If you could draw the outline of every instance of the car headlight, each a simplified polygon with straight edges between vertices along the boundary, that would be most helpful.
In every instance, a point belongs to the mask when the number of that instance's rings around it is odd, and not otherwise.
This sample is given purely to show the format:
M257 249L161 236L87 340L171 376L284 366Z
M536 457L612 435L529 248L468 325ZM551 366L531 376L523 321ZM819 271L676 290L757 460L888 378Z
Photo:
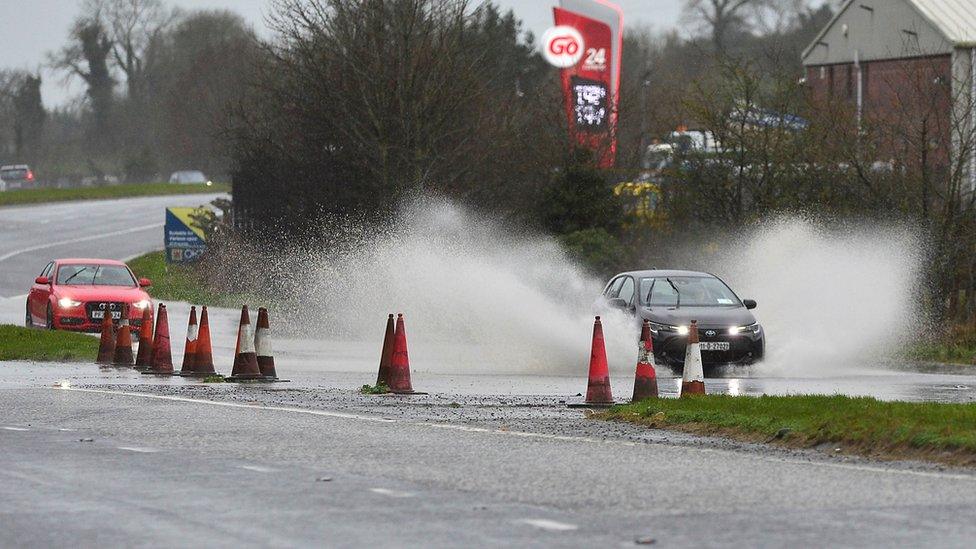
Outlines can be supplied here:
M148 300L140 300L142 301L138 301L131 304L132 307L138 309L145 309L151 305L151 302Z
M82 303L66 297L59 299L58 303L61 308L72 308L80 306Z
M735 335L747 333L757 333L762 329L758 322L750 325L744 326L736 326L730 327L728 331L729 335Z
M652 333L664 332L675 333L682 335L686 335L690 332L688 326L675 326L653 322L649 322L650 328Z

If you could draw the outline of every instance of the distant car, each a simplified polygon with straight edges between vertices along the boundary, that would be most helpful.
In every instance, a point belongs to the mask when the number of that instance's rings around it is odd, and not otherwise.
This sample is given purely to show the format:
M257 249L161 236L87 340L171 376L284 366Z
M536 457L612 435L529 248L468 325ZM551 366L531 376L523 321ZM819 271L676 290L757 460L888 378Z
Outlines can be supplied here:
M176 184L204 184L210 186L212 185L212 181L206 177L206 176L203 172L194 170L175 171L169 178L169 183Z
M742 300L719 278L711 274L701 272L672 270L647 270L622 273L612 278L606 286L600 301L607 306L627 311L642 320L647 319L650 323L655 360L657 364L679 371L683 369L689 327L692 320L697 321L703 361L705 368L733 364L750 364L763 360L765 347L764 330L750 311L758 306L754 300Z
M126 264L118 261L99 259L59 259L50 262L34 281L26 302L26 323L28 327L41 326L54 330L65 330L85 332L98 332L105 314L111 314L114 320L119 320L124 307L129 307L130 324L139 327L145 310L152 312L153 302L145 289L152 284L148 279L137 279Z
M4 183L2 190L7 190L24 189L36 187L35 175L28 165L22 164L20 165L8 165L0 166L0 178Z

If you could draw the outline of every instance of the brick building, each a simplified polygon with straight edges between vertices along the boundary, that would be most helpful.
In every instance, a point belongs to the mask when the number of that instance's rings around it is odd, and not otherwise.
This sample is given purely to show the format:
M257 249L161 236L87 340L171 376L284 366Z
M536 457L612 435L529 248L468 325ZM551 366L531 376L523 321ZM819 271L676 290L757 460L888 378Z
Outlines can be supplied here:
M846 105L855 125L872 124L893 128L879 146L880 160L897 159L923 134L937 162L960 167L976 189L976 147L969 145L973 133L974 105L976 98L976 0L846 0L835 16L803 53L806 81L816 100L832 106Z

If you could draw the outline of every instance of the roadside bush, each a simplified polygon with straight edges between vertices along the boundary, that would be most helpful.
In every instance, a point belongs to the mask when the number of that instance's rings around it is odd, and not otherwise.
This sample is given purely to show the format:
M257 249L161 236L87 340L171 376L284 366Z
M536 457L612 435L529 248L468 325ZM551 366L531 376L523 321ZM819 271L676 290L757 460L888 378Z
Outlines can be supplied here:
M590 228L569 233L559 237L560 242L571 256L595 275L606 276L610 275L617 271L625 258L625 250L618 239L602 228Z

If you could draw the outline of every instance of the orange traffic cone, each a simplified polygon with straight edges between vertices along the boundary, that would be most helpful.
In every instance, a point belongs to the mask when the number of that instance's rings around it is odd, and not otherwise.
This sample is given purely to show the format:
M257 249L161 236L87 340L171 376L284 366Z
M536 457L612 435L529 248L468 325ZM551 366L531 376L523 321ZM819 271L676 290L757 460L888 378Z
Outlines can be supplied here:
M639 343L639 348L632 402L636 402L645 399L658 397L658 387L656 377L655 367L653 361L653 344L650 332L650 325L648 320L644 320L642 328L641 339Z
M703 372L703 368L697 322L698 321L692 320L689 331L688 342L686 350L686 355L684 363L682 383L680 396L683 397L691 395L702 395L706 394L705 389Z
M99 348L96 363L105 365L109 365L113 364L115 348L115 336L113 319L110 311L104 310L104 314L101 326L101 334Z
M587 393L585 403L591 405L613 405L613 400L611 390L608 363L606 355L605 342L602 328L601 317L595 317L592 341Z
M259 308L259 312L258 317L254 340L257 364L262 375L271 380L278 380L277 376L275 366L270 338L270 327L269 314L267 308Z
M248 308L245 304L242 309L236 348L235 358L231 376L225 379L229 381L242 381L265 380L257 363L256 352L254 344L254 332L250 324Z
M146 370L150 366L152 353L153 333L153 325L151 308L147 307L143 312L142 321L140 327L138 353L135 365L136 370Z
M180 374L187 376L205 377L211 375L216 375L213 362L211 337L210 332L208 314L208 310L206 306L202 306L198 328L198 337L196 343L195 358L191 372Z
M153 343L152 357L149 369L143 374L168 375L174 375L174 370L173 368L167 310L165 304L159 304L156 320L155 337Z
M195 306L191 306L190 316L188 322L186 340L182 365L180 375L187 375L193 372L197 349L198 337L198 326Z
M390 391L396 394L427 394L415 392L412 387L409 360L404 321L403 314L398 314L395 330L393 347L388 378Z
M389 314L386 327L376 383L377 386L385 385L389 388L389 376L392 359L395 334L394 323L394 314Z
M129 322L129 309L128 305L124 305L122 310L120 323L115 344L115 350L113 358L113 365L131 367L133 366L133 360L131 329Z

